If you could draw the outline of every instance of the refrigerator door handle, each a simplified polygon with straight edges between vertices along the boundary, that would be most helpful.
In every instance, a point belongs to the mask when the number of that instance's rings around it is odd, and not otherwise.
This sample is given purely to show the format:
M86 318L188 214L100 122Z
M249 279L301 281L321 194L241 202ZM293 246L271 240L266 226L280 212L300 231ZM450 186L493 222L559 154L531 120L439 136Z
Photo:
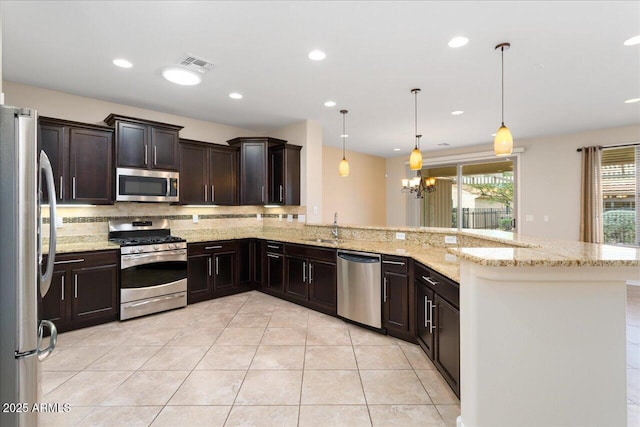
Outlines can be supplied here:
M54 266L56 245L56 206L55 185L52 168L48 157L44 151L40 151L40 170L44 173L49 197L50 224L49 229L49 248L47 260L47 266L44 275L39 267L38 269L40 277L40 292L43 297L47 294L52 280ZM38 252L40 264L42 257L42 235L41 231L42 217L41 212L39 212L39 221L40 227ZM38 195L42 194L41 189ZM42 185L42 180L39 184Z
M39 326L38 331L38 341L37 354L39 361L45 360L53 351L56 345L57 339L57 329L54 324L54 323L48 320L42 320ZM41 349L40 347L42 343L44 331L44 326L48 327L50 331L50 337L49 344L46 349Z

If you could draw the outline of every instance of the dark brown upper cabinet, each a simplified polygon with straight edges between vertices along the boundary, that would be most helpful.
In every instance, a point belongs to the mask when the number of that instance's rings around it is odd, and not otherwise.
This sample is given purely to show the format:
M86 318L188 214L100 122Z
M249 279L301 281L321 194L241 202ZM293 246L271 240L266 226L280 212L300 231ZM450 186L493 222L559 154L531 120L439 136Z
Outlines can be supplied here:
M56 198L59 203L112 204L114 200L113 159L113 130L106 127L51 118L40 116L39 121L39 140L42 148L49 157L53 171L56 190ZM48 201L49 196L44 188L43 200Z
M182 204L204 204L227 205L237 205L238 200L237 177L237 148L188 140L180 140L180 200Z
M268 148L269 160L269 204L292 205L300 205L300 154L302 147L289 144L272 147Z
M152 169L177 171L179 164L179 132L182 126L180 126L123 116L111 114L104 120L109 126L115 127L116 151L117 167Z
M266 137L240 137L226 141L231 146L239 148L239 183L240 205L263 205L268 203L269 197L269 149L286 145L286 141L274 138Z

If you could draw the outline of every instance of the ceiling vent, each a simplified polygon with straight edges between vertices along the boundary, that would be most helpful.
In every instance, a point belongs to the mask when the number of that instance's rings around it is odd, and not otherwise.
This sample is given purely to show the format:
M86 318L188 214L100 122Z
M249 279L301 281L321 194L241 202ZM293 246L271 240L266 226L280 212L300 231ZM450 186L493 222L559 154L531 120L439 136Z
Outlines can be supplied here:
M177 65L191 71L194 71L203 74L209 71L213 68L213 63L209 62L205 60L191 55L188 55L178 60Z

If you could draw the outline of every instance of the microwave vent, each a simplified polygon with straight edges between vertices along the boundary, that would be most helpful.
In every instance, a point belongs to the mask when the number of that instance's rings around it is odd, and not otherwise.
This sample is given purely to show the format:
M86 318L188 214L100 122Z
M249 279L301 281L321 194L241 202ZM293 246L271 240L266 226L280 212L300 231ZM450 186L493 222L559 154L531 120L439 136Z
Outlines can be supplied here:
M213 63L203 59L196 57L192 55L187 55L179 60L176 64L189 70L197 72L203 74L209 71L213 68Z

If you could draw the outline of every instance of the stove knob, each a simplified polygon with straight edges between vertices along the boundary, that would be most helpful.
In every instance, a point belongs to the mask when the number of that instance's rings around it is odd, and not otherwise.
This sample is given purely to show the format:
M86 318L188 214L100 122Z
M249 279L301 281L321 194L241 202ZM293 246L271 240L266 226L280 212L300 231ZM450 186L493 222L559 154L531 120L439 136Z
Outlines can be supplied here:
M159 249L158 245L154 245L153 248L153 249L157 251L158 249L159 251Z
M139 248L135 248L132 250L136 253L138 253L142 252L142 248L141 248L137 247Z
M170 244L168 245L169 249L175 249L176 247L176 245L174 244Z

